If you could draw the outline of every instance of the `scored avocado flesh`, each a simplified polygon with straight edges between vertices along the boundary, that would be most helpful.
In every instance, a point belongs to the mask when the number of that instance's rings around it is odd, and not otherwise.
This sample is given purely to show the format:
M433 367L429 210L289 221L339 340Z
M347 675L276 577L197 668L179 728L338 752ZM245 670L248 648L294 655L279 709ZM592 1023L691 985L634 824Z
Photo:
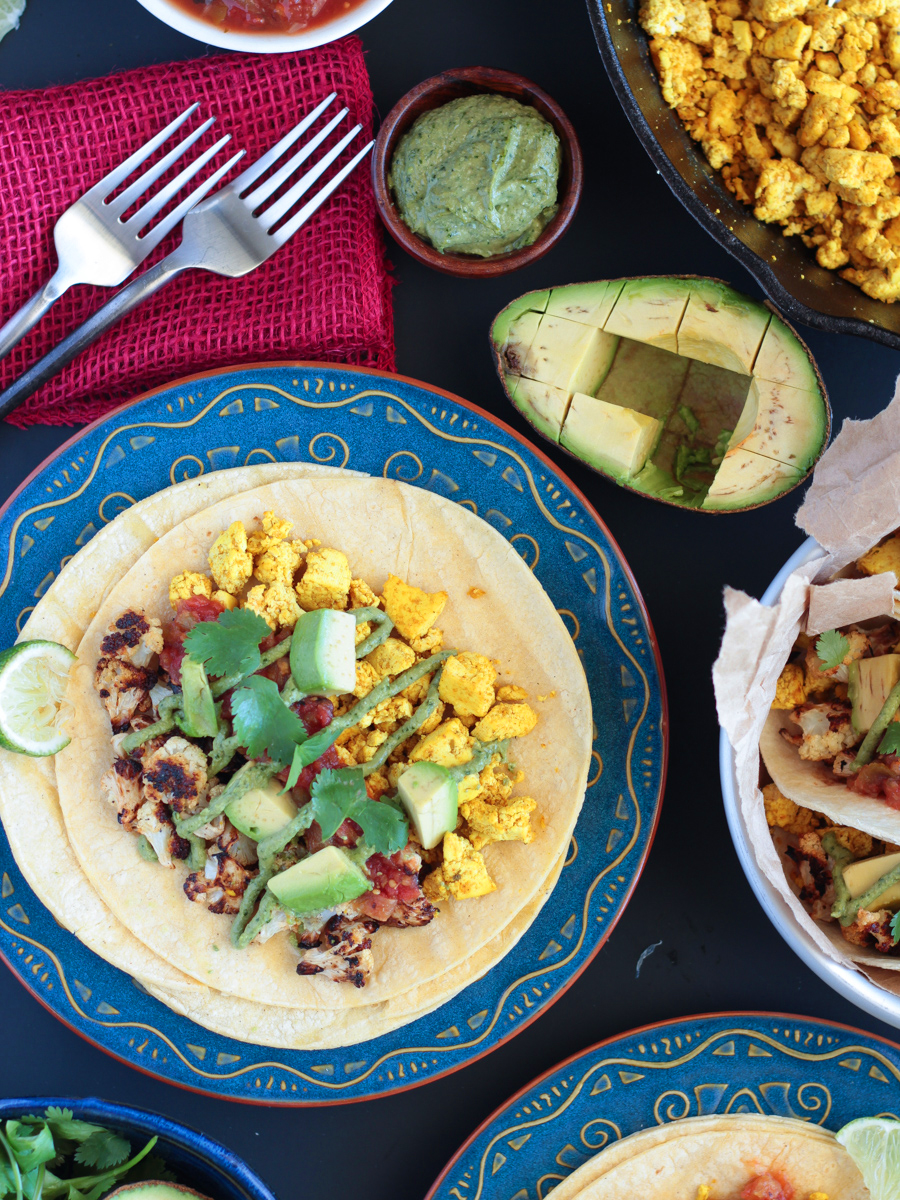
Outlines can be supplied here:
M686 507L728 511L767 502L799 483L824 448L830 427L830 411L815 368L803 344L776 314L718 281L665 278L573 285L535 294L534 308L522 296L498 317L492 332L500 373L511 401L539 432L603 474L636 491ZM632 421L611 419L610 409L591 415L590 397L651 417L660 423L655 442L644 433L637 453ZM577 326L591 328L616 345L595 386L578 386L602 360L596 341L576 336ZM554 349L564 356L573 348L579 359L568 364L553 360ZM624 441L611 449L599 443L611 430Z

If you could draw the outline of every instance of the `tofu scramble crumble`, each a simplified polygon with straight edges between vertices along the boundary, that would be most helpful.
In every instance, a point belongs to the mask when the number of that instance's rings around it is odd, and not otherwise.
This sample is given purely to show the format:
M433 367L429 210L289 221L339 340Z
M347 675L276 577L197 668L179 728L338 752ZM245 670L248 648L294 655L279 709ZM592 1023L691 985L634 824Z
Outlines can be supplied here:
M479 898L496 889L483 853L494 842L533 842L534 799L511 794L524 775L507 761L509 739L529 734L538 721L522 687L498 683L495 664L478 652L445 650L437 621L448 599L389 575L380 595L352 572L346 555L315 540L288 540L293 524L268 511L255 532L236 521L215 540L209 553L209 574L187 571L173 577L168 590L173 614L166 623L133 608L117 617L103 641L94 682L111 720L116 758L101 785L123 828L139 836L142 856L171 868L184 861L192 868L183 884L187 899L234 918L231 937L239 947L285 932L301 952L297 971L363 987L373 972L372 936L380 926L422 926L434 919L439 903ZM406 813L414 774L438 774L435 811ZM335 679L336 622L349 637L349 672L343 687L309 686L309 678Z
M799 236L822 267L836 270L872 298L892 304L900 295L900 186L895 165L900 155L900 8L899 0L840 0L832 7L820 0L644 0L638 16L647 33L664 100L677 113L727 187L760 221L782 225L785 236Z

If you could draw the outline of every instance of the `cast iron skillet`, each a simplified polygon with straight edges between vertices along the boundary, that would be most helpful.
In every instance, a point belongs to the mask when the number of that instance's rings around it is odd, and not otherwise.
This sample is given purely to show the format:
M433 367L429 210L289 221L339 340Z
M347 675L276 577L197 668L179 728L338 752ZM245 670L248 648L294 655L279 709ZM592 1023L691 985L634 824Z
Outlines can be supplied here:
M783 238L781 227L762 223L725 188L675 114L663 101L648 46L648 39L637 19L639 0L586 0L600 53L613 87L639 139L670 188L699 224L749 271L778 308L792 319L820 329L872 338L895 349L900 349L900 303L890 305L871 299L836 273L819 267L813 255L797 237Z

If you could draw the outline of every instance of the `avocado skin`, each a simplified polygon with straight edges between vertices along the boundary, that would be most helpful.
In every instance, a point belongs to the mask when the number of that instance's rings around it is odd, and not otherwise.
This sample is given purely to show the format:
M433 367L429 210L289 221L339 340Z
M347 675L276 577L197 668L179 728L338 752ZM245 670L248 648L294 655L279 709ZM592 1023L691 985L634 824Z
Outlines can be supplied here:
M505 392L521 416L539 433L576 461L624 488L671 506L716 514L752 510L779 498L800 485L808 476L830 440L832 416L824 381L808 347L796 330L768 300L756 301L737 292L727 282L713 278L687 275L672 275L629 278L561 285L524 294L499 314L492 324L490 338L492 359ZM703 497L687 493L678 499L658 492L671 489L672 477L649 462L642 472L630 480L617 479L613 475L569 450L534 421L528 411L518 405L504 378L507 368L502 355L503 339L494 335L508 329L510 322L532 307L541 313L554 304L546 297L570 289L609 288L635 282L648 283L655 279L670 286L676 279L695 286L699 295L713 293L722 300L733 298L739 308L746 304L755 308L768 310L803 354L808 365L810 383L814 381L824 409L821 443L788 486L735 505L725 504L703 507ZM506 314L512 310L513 314L507 321Z
M185 1186L162 1181L149 1180L123 1185L108 1194L104 1200L153 1200L210 1200L205 1195Z

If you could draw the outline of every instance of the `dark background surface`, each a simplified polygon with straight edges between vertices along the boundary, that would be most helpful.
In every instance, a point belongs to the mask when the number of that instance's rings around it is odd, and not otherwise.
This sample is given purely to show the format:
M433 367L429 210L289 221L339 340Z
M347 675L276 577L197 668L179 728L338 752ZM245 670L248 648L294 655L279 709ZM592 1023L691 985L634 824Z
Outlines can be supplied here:
M669 779L657 837L630 907L593 963L559 1002L512 1042L461 1072L400 1096L342 1107L272 1111L200 1097L141 1076L87 1044L44 1011L6 971L0 969L0 1084L5 1094L93 1094L161 1111L218 1137L249 1162L281 1198L315 1200L352 1193L373 1200L422 1198L446 1161L481 1121L531 1078L590 1044L642 1024L702 1012L738 1009L777 1010L834 1019L889 1036L894 1033L831 992L792 954L760 909L739 868L722 811L717 766L717 729L709 674L722 628L720 589L727 582L758 596L802 539L793 522L798 493L751 513L719 517L674 510L620 490L551 451L600 511L634 571L658 635L668 686L671 720ZM581 0L397 0L362 31L377 104L382 115L413 85L440 70L477 63L528 74L560 102L574 123L585 151L586 183L581 209L569 234L542 262L505 279L467 282L430 272L393 247L398 370L461 395L527 432L502 395L487 348L489 320L511 298L532 288L587 279L672 273L711 274L759 296L755 283L677 204L635 138L607 83ZM151 63L195 57L209 51L162 25L133 0L30 0L20 28L0 45L0 87L42 87ZM837 429L843 418L873 416L891 397L900 355L869 341L803 330L830 391ZM0 428L0 500L73 429L19 430ZM634 976L641 950L660 939L662 944Z

